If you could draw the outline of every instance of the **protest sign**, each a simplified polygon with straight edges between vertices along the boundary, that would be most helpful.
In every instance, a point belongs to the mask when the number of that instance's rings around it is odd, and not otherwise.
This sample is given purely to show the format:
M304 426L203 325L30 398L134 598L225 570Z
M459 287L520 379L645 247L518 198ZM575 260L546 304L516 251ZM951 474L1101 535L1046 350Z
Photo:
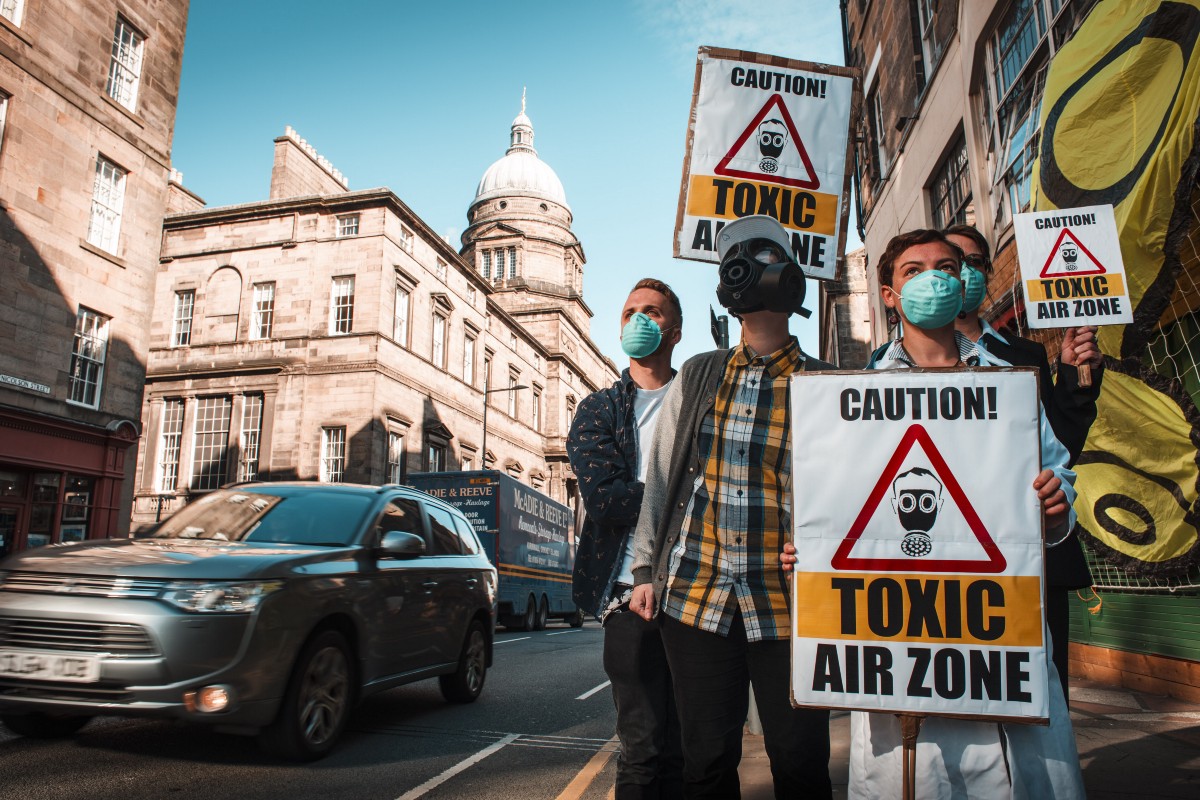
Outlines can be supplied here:
M1086 325L1127 324L1132 322L1132 310L1112 205L1021 213L1013 219L1026 303L1026 317L1031 328L1050 328Z
M848 144L852 114L859 106L858 70L799 61L755 53L702 47L699 53L675 235L674 256L717 263L716 235L728 221L754 214L766 214L778 220L789 233L796 262L811 278L834 279L838 254L843 250L849 209L850 167Z
M798 560L793 581L792 698L795 705L1030 722L1048 718L1046 653L1043 637L1041 505L1031 484L1040 470L1036 372L1018 369L798 373L791 381L793 532Z

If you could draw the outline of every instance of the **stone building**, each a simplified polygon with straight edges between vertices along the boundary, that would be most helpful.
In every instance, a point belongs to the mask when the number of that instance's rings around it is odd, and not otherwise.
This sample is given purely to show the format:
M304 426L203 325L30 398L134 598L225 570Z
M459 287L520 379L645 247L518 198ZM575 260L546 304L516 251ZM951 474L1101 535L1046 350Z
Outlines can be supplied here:
M188 8L188 0L125 0L66 4L19 0L0 1L0 288L0 554L31 546L124 534L129 528L135 443L138 437L151 317Z
M864 366L868 361L871 351L870 333L873 328L874 305L870 293L870 283L867 276L866 249L861 247L846 254L836 279L820 283L820 337L822 358L845 369L856 369Z
M1053 55L1075 31L1097 0L908 0L904 2L853 1L842 4L848 64L863 69L864 110L857 137L857 186L862 209L868 263L874 263L892 235L915 228L942 228L959 222L974 225L985 235L993 248L994 270L982 315L998 328L1025 329L1022 295L1017 287L1016 249L1012 225L1013 215L1029 209L1030 178L1039 138L1038 114L1046 70ZM889 335L873 267L866 272L874 305L872 339L878 345Z
M134 525L147 524L196 495L237 479L309 479L370 483L401 482L412 472L488 468L500 469L561 501L570 502L574 491L564 443L577 402L617 378L617 371L590 339L590 312L581 295L584 252L571 230L572 217L560 180L533 150L533 128L523 109L512 125L509 151L485 172L470 208L461 252L437 234L395 194L385 188L350 191L345 178L290 128L276 142L269 200L209 209L174 181L173 213L166 217L150 339L143 445L139 453Z

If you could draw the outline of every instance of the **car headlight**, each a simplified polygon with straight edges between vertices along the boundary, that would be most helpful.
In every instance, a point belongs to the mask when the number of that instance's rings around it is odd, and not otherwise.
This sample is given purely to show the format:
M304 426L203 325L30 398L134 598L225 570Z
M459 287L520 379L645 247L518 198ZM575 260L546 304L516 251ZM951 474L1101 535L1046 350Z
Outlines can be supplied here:
M196 613L250 613L256 610L263 598L282 587L283 583L278 581L260 582L189 582L170 583L162 595L162 599L186 611Z

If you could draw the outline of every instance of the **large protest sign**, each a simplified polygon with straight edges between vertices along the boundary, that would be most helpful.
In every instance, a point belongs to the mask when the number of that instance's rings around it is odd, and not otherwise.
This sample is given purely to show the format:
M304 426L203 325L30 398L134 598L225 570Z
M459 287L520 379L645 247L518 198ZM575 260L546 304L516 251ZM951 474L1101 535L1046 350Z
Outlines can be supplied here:
M1132 308L1125 280L1125 273L1112 205L1088 207L1018 214L1013 220L1026 302L1026 316L1032 329L1083 325L1126 324L1132 321Z
M717 263L716 235L726 222L756 213L774 217L788 230L797 262L811 278L834 279L838 254L843 250L849 209L850 165L848 146L851 116L860 103L856 69L809 63L755 53L702 47L699 54L675 236L674 256Z
M902 713L1032 721L1048 719L1047 670L1043 636L1041 507L1031 484L1040 470L1036 372L1017 369L802 373L791 379L793 523L798 562L793 580L792 699L796 705Z

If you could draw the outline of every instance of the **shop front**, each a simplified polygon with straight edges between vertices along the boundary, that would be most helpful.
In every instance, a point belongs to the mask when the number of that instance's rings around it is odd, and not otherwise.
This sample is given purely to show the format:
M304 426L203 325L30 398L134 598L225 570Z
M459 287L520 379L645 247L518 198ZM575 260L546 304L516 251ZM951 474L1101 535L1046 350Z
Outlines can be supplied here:
M0 556L34 547L122 535L128 531L128 512L122 514L122 498L126 477L126 460L138 438L135 425L122 419L104 428L0 407Z

